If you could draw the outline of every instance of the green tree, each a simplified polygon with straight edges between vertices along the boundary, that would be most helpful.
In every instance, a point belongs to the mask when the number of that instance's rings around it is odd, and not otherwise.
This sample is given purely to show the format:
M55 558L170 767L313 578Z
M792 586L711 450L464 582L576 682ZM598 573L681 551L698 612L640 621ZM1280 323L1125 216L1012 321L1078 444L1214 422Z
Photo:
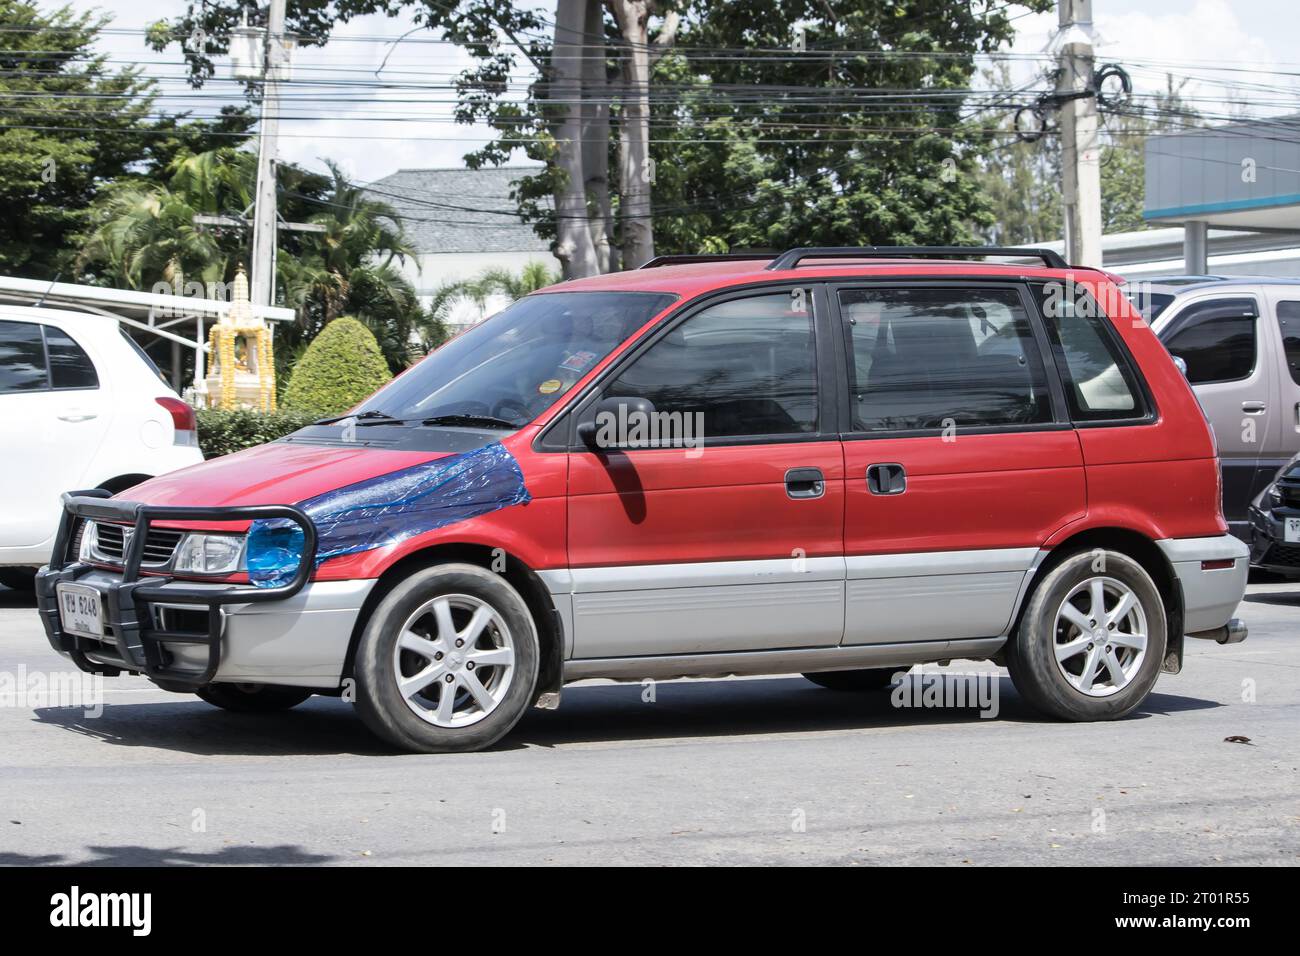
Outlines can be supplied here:
M184 114L166 114L157 119L154 85L137 66L112 71L106 56L94 52L96 40L110 18L60 5L47 11L31 0L0 0L0 28L3 38L0 65L0 201L6 213L0 221L0 270L32 277L81 279L72 266L79 244L78 235L89 226L92 205L108 186L128 180L142 185L161 173L182 150L238 141L250 122L245 110L230 109L214 122L193 122Z
M384 385L392 376L374 335L365 325L350 317L341 317L331 322L312 340L294 369L284 393L283 405L286 411L307 411L325 415L346 411Z

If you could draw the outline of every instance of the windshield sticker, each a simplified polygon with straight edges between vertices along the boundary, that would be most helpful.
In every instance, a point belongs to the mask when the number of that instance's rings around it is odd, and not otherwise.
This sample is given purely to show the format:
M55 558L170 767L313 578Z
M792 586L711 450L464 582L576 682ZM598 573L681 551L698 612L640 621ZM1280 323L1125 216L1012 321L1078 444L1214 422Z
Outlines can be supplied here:
M473 451L428 462L348 485L297 503L316 524L318 539L316 566L327 559L389 546L442 527L531 500L518 461L497 441ZM295 576L302 543L302 530L290 519L255 520L249 528L249 576L257 586L270 587L286 584ZM255 549L259 556L255 563L251 555ZM255 540L264 543L254 549Z
M539 394L548 395L557 392L563 387L562 381L558 379L550 379L541 383L538 387Z
M559 366L560 369L574 372L579 374L584 372L597 360L598 356L594 351L577 351L566 356Z

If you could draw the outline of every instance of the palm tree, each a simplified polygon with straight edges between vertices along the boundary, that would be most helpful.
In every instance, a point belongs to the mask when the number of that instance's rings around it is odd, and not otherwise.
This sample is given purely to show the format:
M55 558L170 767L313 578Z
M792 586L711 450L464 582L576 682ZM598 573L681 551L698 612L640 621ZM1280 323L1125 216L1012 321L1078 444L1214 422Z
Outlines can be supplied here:
M206 286L231 278L242 247L238 239L193 224L196 214L218 214L247 207L254 160L250 154L231 149L219 149L212 152L182 157L173 164L167 184L147 187L132 184L110 189L92 210L92 228L76 259L79 271L95 263L106 268L106 278L125 288L147 289L162 281L179 294L184 294L183 279L199 280Z

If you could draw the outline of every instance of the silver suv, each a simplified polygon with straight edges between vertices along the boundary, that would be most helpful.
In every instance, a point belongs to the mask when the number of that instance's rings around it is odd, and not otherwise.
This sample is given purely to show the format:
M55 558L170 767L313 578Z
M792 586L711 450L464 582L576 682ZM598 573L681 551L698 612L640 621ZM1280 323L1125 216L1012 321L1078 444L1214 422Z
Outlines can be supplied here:
M1270 485L1278 471L1300 452L1300 279L1210 276L1170 276L1135 282L1127 290L1177 362L1183 367L1216 435L1223 473L1224 513L1234 534L1248 541L1251 537L1249 511L1252 502Z

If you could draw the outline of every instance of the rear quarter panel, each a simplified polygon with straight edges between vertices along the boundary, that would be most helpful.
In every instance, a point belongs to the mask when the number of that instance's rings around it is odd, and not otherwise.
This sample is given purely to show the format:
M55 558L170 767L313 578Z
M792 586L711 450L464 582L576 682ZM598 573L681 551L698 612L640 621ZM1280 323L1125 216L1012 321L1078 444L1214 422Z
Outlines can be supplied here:
M1062 530L1057 539L1087 527L1119 526L1135 529L1153 538L1211 536L1228 531L1221 512L1220 475L1213 434L1192 389L1148 324L1114 283L1101 277L1076 278L1077 284L1087 289L1100 304L1135 361L1140 375L1145 379L1157 412L1151 423L1084 426L1078 429L1088 488L1088 514L1085 520Z

